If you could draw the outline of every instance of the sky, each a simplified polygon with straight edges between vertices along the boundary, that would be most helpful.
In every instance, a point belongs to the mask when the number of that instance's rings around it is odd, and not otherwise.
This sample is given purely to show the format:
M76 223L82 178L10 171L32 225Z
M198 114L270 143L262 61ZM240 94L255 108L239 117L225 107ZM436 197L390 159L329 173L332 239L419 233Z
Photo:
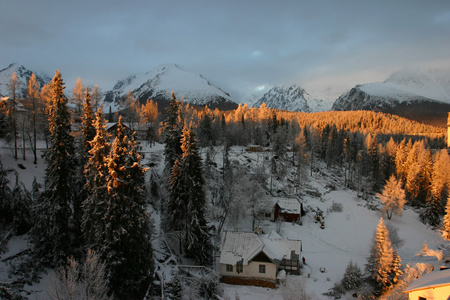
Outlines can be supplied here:
M213 0L203 1L189 0L103 1L0 0L0 70L12 63L18 63L35 72L43 72L52 77L56 70L60 70L67 89L71 89L79 76L85 86L97 84L104 91L110 90L117 81L128 76L148 71L164 63L174 63L184 70L202 75L212 83L229 93L237 102L251 102L252 98L279 84L297 84L313 95L324 98L336 97L357 84L382 81L395 71L405 68L450 68L450 0L416 1L362 1L337 1Z

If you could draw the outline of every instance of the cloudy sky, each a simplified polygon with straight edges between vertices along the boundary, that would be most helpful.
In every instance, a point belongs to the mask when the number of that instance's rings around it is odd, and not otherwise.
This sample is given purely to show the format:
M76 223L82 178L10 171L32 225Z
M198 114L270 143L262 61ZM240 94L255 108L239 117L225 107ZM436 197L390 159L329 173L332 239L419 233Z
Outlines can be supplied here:
M169 0L125 1L98 1L0 0L0 70L14 61L36 72L44 72L51 76L59 68L68 89L72 88L76 79L80 77L85 85L97 84L105 91L112 88L116 81L130 75L145 72L163 63L176 63L182 69L200 74L229 93L238 101L244 102L258 92L264 91L276 84L298 84L311 93L326 96L339 94L359 83L382 81L395 71L407 67L450 68L450 1L393 1L307 1L243 0L173 1Z

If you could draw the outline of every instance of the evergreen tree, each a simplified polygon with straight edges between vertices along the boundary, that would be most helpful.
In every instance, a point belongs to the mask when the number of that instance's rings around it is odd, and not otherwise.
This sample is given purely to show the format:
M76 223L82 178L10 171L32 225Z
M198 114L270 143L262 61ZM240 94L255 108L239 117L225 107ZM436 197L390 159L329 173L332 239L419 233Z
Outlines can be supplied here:
M11 224L13 216L12 199L12 192L9 186L9 180L7 176L9 171L4 169L0 155L0 224Z
M436 227L440 224L441 220L440 219L440 214L441 208L440 199L436 198L432 195L431 194L426 203L426 205L425 209L423 212L420 216L421 219L423 223L427 224L435 228Z
M18 179L18 175L16 173L16 182L14 187L12 191L13 209L13 226L16 234L21 235L27 232L31 229L33 222L31 212L31 195L22 184L20 184Z
M393 285L395 285L399 282L400 278L403 274L402 270L401 269L401 258L396 250L394 250L393 255L393 259L390 274L390 280Z
M382 291L386 290L391 284L389 276L392 270L393 256L393 249L389 237L389 233L385 225L384 226L383 218L381 218L378 224L370 251L370 255L367 260L366 271L369 275L370 279L374 282L375 286Z
M153 269L152 247L150 242L151 234L149 217L145 209L145 170L140 164L141 157L137 151L135 142L124 135L124 128L121 117L119 117L118 128L118 133L112 144L110 153L106 161L108 172L106 177L107 199L107 210L103 218L105 222L102 239L103 243L98 254L105 261L109 276L111 290L118 299L134 299L143 298L151 281Z
M59 71L57 71L51 83L52 89L52 101L50 109L49 123L50 139L50 146L46 154L47 166L45 177L45 191L42 193L37 205L36 223L34 228L34 232L37 254L40 257L44 258L44 262L56 265L65 262L67 257L71 255L71 234L69 225L72 219L72 209L74 198L73 184L74 182L74 142L71 132L71 119L67 104L68 100L64 94L64 84Z
M204 188L204 181L202 171L202 162L197 147L197 143L194 133L191 129L184 128L183 132L182 141L182 155L180 159L176 161L172 171L171 179L170 200L169 209L169 223L173 222L177 224L173 230L182 229L184 239L183 244L187 257L193 258L197 263L204 264L209 264L211 261L211 252L212 248L207 230L207 225L204 216L205 197ZM173 207L178 204L177 208Z
M108 170L105 161L109 154L110 150L110 145L107 139L106 131L101 109L99 109L96 115L95 126L96 135L90 142L89 158L84 168L84 173L86 180L86 189L88 192L88 196L84 201L82 205L83 212L81 228L86 245L86 249L90 249L99 252L103 243L102 236L106 222L103 218L107 212L108 206L107 200L108 198L106 187L106 177Z
M345 290L354 290L358 288L361 285L362 281L362 274L361 270L358 265L354 264L351 260L348 264L342 280L341 283Z
M447 200L444 219L444 236L446 239L450 239L450 195Z
M166 170L170 173L174 165L176 160L180 157L182 152L180 143L181 139L182 131L182 125L180 112L181 110L181 102L177 101L173 90L171 100L167 109L167 117L164 125L165 139L164 137L165 148L164 150L166 166Z

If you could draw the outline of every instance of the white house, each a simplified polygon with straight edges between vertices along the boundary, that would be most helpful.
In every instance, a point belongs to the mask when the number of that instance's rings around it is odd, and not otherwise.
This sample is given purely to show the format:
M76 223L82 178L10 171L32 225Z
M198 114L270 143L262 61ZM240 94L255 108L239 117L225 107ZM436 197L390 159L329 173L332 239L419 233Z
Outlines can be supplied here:
M302 244L300 240L289 240L283 239L279 236L264 236L251 232L243 232L225 231L222 237L221 245L220 266L221 281L230 284L255 285L274 288L276 284L277 275L279 271L284 270L287 272L299 273Z
M412 282L404 291L405 294L408 294L410 300L450 300L450 269L445 269L441 270L436 270L426 274Z

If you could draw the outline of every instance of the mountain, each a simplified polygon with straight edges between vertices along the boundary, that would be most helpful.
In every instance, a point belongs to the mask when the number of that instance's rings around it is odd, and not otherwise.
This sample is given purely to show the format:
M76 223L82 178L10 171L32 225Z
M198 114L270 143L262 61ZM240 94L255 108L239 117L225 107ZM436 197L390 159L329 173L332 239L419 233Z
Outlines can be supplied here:
M143 104L149 99L152 99L158 103L160 111L168 105L173 90L178 100L183 98L186 103L195 106L203 106L208 105L211 109L217 108L226 110L235 108L239 105L231 99L230 95L219 88L213 85L200 75L195 74L182 70L176 64L163 64L147 72L137 75L133 75L117 82L111 91L106 92L104 102L106 106L111 106L113 111L119 109L120 103L126 96L130 90L134 97Z
M390 76L383 82L370 83L357 85L348 92L340 96L332 106L332 110L371 110L394 114L431 125L442 127L446 127L447 121L447 114L450 110L450 71L442 70L431 70L405 69L395 73Z
M272 108L289 111L312 112L316 112L329 110L331 108L331 104L321 99L318 99L309 94L298 85L285 85L281 86L275 86L268 91L258 100L253 105L253 107L260 107L264 103L270 108Z
M34 72L26 68L22 65L16 63L12 63L6 68L0 70L0 96L10 96L10 92L8 86L11 77L15 71L21 84L21 89L22 91L27 88L27 83L33 72L35 74L36 78L40 85L40 87L51 81L51 78L47 75Z

